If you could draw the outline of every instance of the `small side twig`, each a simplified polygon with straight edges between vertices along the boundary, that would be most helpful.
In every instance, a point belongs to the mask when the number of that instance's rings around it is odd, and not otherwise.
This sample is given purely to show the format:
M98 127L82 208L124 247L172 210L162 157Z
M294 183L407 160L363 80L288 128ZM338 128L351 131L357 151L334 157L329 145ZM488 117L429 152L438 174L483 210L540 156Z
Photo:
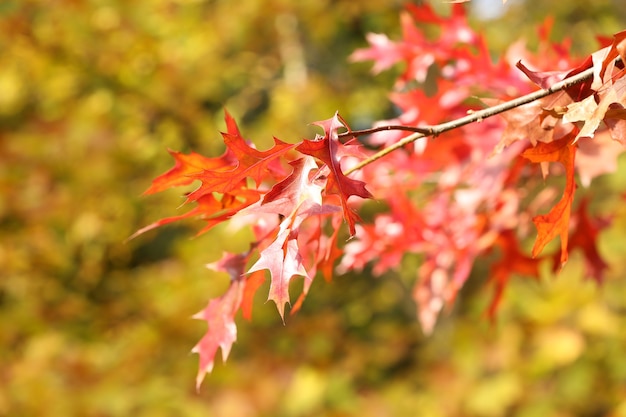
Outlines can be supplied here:
M382 131L407 131L428 134L431 128L430 126L421 127L398 125L386 125L382 126L360 130L356 130L344 132L338 135L338 139L350 138L367 135Z

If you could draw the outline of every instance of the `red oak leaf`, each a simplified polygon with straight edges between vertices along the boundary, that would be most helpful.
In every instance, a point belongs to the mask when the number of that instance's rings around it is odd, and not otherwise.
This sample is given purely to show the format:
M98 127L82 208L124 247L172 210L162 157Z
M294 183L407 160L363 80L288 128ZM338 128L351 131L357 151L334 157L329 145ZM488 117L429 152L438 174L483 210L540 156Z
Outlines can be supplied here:
M372 198L372 196L365 187L365 183L361 181L352 179L343 174L340 164L340 155L350 153L344 149L346 145L341 144L337 137L339 128L346 127L340 120L336 112L333 118L314 123L324 128L325 137L319 137L314 140L304 140L296 149L304 154L312 156L325 163L329 170L326 190L326 194L337 195L340 197L344 218L348 223L351 237L355 235L355 223L358 219L358 215L348 206L348 200L350 196L354 195L364 198Z
M249 274L244 273L246 266L250 259L251 250L245 253L235 254L225 253L220 260L206 265L207 268L228 273L232 280L240 279L246 276L241 305L243 317L249 320L251 316L253 301L254 296L259 286L263 284L265 278L262 271Z
M620 78L613 82L610 88L610 92L612 100L608 105L608 109L604 115L604 123L608 126L612 139L623 145L626 145L626 78ZM614 97L616 94L617 98Z
M194 152L189 154L185 154L176 151L168 150L175 160L175 166L165 173L153 180L152 185L143 193L146 195L160 192L172 187L188 185L196 180L189 175L209 169L221 169L229 166L233 163L228 152L217 158L208 158Z
M284 316L284 304L289 302L289 283L293 275L303 275L305 279L302 293L291 311L293 313L299 309L311 285L317 264L327 261L335 253L328 247L329 241L321 233L321 222L317 222L303 252L311 254L313 267L304 269L302 251L297 240L302 223L311 217L341 212L341 207L330 204L322 204L322 183L313 174L319 170L314 157L306 156L290 163L293 167L292 173L273 187L264 197L262 202L243 211L243 215L258 213L276 213L286 217L279 227L278 237L272 244L261 252L261 258L248 272L253 272L263 269L269 269L272 277L269 299L275 301L280 314ZM331 246L336 238L336 232L330 242Z
M616 64L615 61L618 56L620 57L622 66L626 61L626 31L622 31L613 35L612 43L607 53L606 53L599 72L599 78L603 81L606 79L607 75L610 77ZM600 50L595 53L599 55Z
M596 95L592 95L581 101L573 103L568 106L568 110L563 116L563 122L583 122L583 126L580 129L575 141L582 137L593 138L602 121L605 117L610 105L619 101L618 96L614 88L610 88L602 97L598 104Z
M576 146L574 142L578 130L574 129L571 133L560 139L550 143L539 143L535 147L526 149L521 155L534 163L551 162L560 162L566 169L566 183L564 193L559 202L550 210L548 214L535 216L533 220L538 230L538 235L532 250L532 256L536 257L554 237L560 236L561 244L561 252L560 263L562 267L568 260L568 235L571 207L576 187L574 175Z
M194 318L207 321L208 327L208 331L192 350L193 353L198 353L200 357L198 374L196 380L196 387L199 388L206 373L210 373L214 365L214 359L218 348L221 348L223 361L226 361L233 343L236 341L237 333L236 325L234 321L234 316L241 304L246 280L241 274L238 278L232 279L229 287L226 293L220 297L211 300L208 304L205 309L193 316Z
M324 180L319 179L319 169L314 157L307 155L290 163L293 168L292 173L274 186L265 195L262 201L240 212L241 216L257 215L263 213L281 214L285 218L278 227L277 236L271 244L260 252L260 258L248 272L255 272L265 269L270 269L271 281L269 299L275 301L280 314L284 317L284 305L289 302L289 282L294 275L302 275L305 279L302 293L291 312L299 308L310 287L317 265L329 260L334 253L328 244L334 244L336 233L330 241L322 235L319 216L343 212L341 207L333 204L322 204L322 193ZM318 217L318 222L312 227L301 228L302 224L311 217ZM303 230L305 234L303 239L304 249L298 241L298 237ZM305 269L303 253L307 258L309 267Z
M290 311L291 315L295 314L301 307L310 289L317 271L319 270L327 281L331 281L335 260L341 256L342 252L336 247L337 238L342 220L342 216L332 215L331 220L333 232L330 236L326 236L323 232L321 217L317 217L318 222L310 227L300 231L305 231L306 236L301 240L303 244L300 250L304 257L312 266L307 269L308 275L304 277L304 281L302 291Z
M409 62L409 66L405 72L403 78L407 79L414 75L419 81L423 81L426 77L427 69L434 61L434 54L425 51L422 45L426 44L427 40L421 31L417 30L416 26L411 16L407 13L402 13L400 17L404 41L400 42L391 41L386 35L370 33L365 36L371 47L356 50L350 57L350 61L360 61L371 60L375 61L372 72L376 74L390 68L398 62L403 61Z
M238 162L235 168L227 170L221 169L211 169L202 171L191 175L192 178L200 180L202 183L200 187L189 195L188 200L192 201L206 194L213 192L226 193L240 187L243 181L247 178L252 178L258 186L267 175L271 163L295 147L296 145L283 142L276 138L274 138L275 145L270 149L266 151L259 151L247 144L245 140L238 134L223 133L224 142Z
M284 312L285 304L290 303L289 288L290 281L294 275L309 276L302 263L302 257L299 252L297 239L297 235L292 232L290 223L292 218L287 218L281 224L280 232L274 241L266 248L262 251L258 260L248 271L250 273L266 269L270 271L271 278L270 289L268 299L274 301L281 316L284 321Z
M293 167L292 173L283 180L273 186L271 190L264 196L260 206L256 211L271 212L281 214L285 216L291 216L296 210L299 215L321 214L326 210L322 206L322 186L310 175L313 170L317 171L318 167L313 157L306 156L290 163ZM338 211L336 207L328 208L328 212Z
M229 219L239 211L259 200L260 194L257 190L249 189L241 189L236 195L230 194L223 194L219 199L213 194L207 194L200 197L196 200L197 206L185 213L181 215L164 218L142 228L134 233L129 239L132 239L139 235L156 228L173 222L192 217L197 217L203 220L207 223L205 227L198 232L197 235L203 234L218 224Z
M563 93L526 104L501 114L501 117L507 122L501 139L494 149L493 153L498 154L505 148L517 141L529 141L533 146L540 142L551 142L556 134L558 134L560 111L572 102L568 95ZM499 100L483 99L488 105L500 104Z
M174 167L154 180L150 188L144 192L145 195L156 193L172 187L189 185L196 179L190 176L205 170L214 170L225 169L228 167L232 168L236 165L237 161L235 157L228 148L225 153L219 157L213 158L208 158L194 152L186 155L176 151L168 150L176 161ZM225 110L225 121L227 128L227 134L240 137L241 135L235 121L229 113Z
M429 5L425 3L420 6L408 3L406 6L409 11L418 22L423 22L435 24L441 28L441 36L437 42L443 48L451 48L459 44L475 45L478 41L478 37L476 33L468 24L465 8L459 4L453 5L451 15L446 18L438 16Z
M478 46L480 38L468 25L465 10L461 5L454 6L450 17L445 18L437 16L428 4L418 6L414 5L407 5L407 12L401 13L402 41L390 41L387 36L378 34L368 34L367 39L370 44L369 48L356 50L350 58L354 61L375 60L373 71L377 73L391 67L398 62L403 61L407 64L404 72L399 81L399 86L412 79L422 82L426 79L429 67L435 63L439 63L443 67L448 60L456 58L456 53L466 45ZM433 24L441 30L441 36L436 43L425 37L423 29L414 22Z
M234 316L241 307L244 318L250 319L253 298L256 291L264 280L264 273L256 273L245 275L244 271L250 257L250 252L238 254L225 253L220 260L206 265L208 268L229 274L231 280L230 285L225 294L210 301L206 308L192 317L194 318L207 321L208 330L191 352L199 354L200 358L199 368L196 383L198 389L206 374L211 372L214 365L214 359L218 348L221 348L223 361L226 361L233 343L236 341L237 331Z
M544 89L547 89L554 84L558 82L563 80L567 76L569 71L548 71L544 72L538 71L533 71L528 68L519 60L516 65L531 81L539 86Z
M372 71L375 74L379 73L390 68L395 64L403 59L404 55L402 48L400 48L384 34L368 33L366 38L370 45L370 47L356 50L350 57L350 61L357 61L374 60L376 61Z
M275 139L275 145L272 149L261 152L248 145L241 135L236 123L229 113L225 111L226 133L221 133L228 148L220 158L207 158L195 153L187 155L170 151L176 162L174 167L153 181L152 186L144 193L151 194L173 186L186 185L198 179L202 182L201 186L187 196L186 203L196 202L197 206L184 214L161 219L139 230L130 237L131 238L165 224L191 217L199 217L208 223L198 234L202 234L214 226L229 219L238 212L258 201L261 195L260 191L247 187L246 178L251 177L258 186L266 174L274 169L280 157L296 146Z

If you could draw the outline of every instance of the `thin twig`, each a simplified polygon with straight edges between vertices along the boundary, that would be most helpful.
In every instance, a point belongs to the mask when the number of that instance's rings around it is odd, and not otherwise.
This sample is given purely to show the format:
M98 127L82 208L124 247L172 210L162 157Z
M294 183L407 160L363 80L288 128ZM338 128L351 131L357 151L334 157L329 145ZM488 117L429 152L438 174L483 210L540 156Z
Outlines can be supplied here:
M385 125L361 130L357 130L349 131L338 134L338 139L350 138L367 135L382 131L396 131L394 130L403 131L407 131L428 134L430 131L431 126L425 126L421 127L398 125Z
M480 121L493 116L540 99L547 96L566 89L572 86L582 82L592 77L594 68L592 67L586 70L552 85L547 89L543 89L517 98L504 103L481 110L475 111L468 115L461 118L440 124L431 126L422 126L418 128L407 129L403 126L402 129L395 129L393 126L364 130L370 133L383 130L410 130L412 129L416 132L385 148L359 163L345 172L346 175L358 170L390 153L395 150L400 148L419 139L431 136L435 137L443 133L463 126L475 122ZM345 136L357 136L363 134L364 131L353 131L344 133Z

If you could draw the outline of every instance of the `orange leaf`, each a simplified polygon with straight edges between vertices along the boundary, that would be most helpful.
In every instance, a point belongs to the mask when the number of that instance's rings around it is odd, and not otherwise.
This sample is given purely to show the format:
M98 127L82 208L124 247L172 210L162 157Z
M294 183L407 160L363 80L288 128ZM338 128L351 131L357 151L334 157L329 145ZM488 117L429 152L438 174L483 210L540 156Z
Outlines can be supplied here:
M532 250L532 256L536 257L551 240L560 235L561 243L561 253L560 262L562 267L568 260L568 232L571 207L576 187L574 176L576 147L574 142L578 132L576 128L564 137L551 143L538 143L535 147L525 150L521 155L535 163L548 162L560 162L566 169L566 184L563 196L560 200L547 214L535 216L533 220L538 230L538 235Z
M213 227L220 223L229 219L239 211L259 200L260 194L257 190L247 189L243 189L236 195L224 194L221 199L216 198L214 194L207 194L202 196L196 201L197 206L181 215L173 216L161 219L146 226L140 229L130 236L129 240L158 227L177 221L194 217L198 217L206 222L206 226L196 234L199 235L205 233Z
M296 145L283 142L276 138L274 138L275 145L270 149L265 151L259 151L249 145L239 134L234 135L230 133L223 133L224 142L232 154L238 161L237 165L233 168L228 170L220 169L206 169L191 175L192 178L200 180L202 184L199 188L190 194L188 199L192 201L206 194L213 192L225 193L230 192L239 187L246 178L252 178L258 186L269 171L270 164L290 150L294 148Z
M178 151L168 150L175 160L175 165L170 170L153 180L152 184L144 193L144 195L152 194L163 191L169 188L174 187L188 185L196 180L189 175L205 170L222 168L229 165L229 161L225 154L217 158L209 158L194 152L188 154L184 154Z

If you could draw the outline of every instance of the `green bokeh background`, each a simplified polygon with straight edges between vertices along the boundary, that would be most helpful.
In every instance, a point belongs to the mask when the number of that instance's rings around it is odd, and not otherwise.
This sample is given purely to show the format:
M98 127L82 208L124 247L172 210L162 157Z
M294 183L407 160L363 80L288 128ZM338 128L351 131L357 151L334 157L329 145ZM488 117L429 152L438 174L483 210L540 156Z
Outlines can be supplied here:
M576 252L558 279L546 270L540 281L514 280L509 286L495 326L482 318L491 293L485 285L488 263L477 265L453 312L443 318L430 338L420 335L409 290L417 261L407 256L402 273L374 279L364 273L336 277L333 283L316 282L301 312L283 324L260 290L252 323L239 319L239 338L226 365L218 363L198 394L194 388L197 358L188 353L206 329L190 317L226 288L227 278L203 267L226 250L244 249L248 235L221 227L198 239L191 239L199 225L191 222L166 227L125 243L126 238L142 226L175 212L182 192L175 190L148 197L140 196L152 179L173 164L166 148L215 155L221 152L222 109L226 107L240 122L243 132L261 147L270 144L273 135L290 142L312 134L309 122L328 118L337 110L357 129L392 114L386 96L394 80L394 71L372 78L368 64L348 64L347 57L355 48L365 46L365 33L373 31L398 36L399 1L359 0L131 0L2 0L0 10L0 416L378 416L615 416L626 417L626 234L626 210L619 195L626 185L626 161L621 159L619 173L593 181L592 190L599 199L591 208L600 215L616 212L612 228L601 235L600 248L612 267L604 287L584 279L582 261ZM575 52L585 54L595 49L594 35L609 35L626 27L626 4L622 1L510 1L502 16L486 21L483 16L502 7L500 0L474 0L473 22L488 38L496 57L510 42L524 36L532 46L535 27L549 14L556 15L554 39L570 35ZM445 11L449 5L433 0L434 7Z

